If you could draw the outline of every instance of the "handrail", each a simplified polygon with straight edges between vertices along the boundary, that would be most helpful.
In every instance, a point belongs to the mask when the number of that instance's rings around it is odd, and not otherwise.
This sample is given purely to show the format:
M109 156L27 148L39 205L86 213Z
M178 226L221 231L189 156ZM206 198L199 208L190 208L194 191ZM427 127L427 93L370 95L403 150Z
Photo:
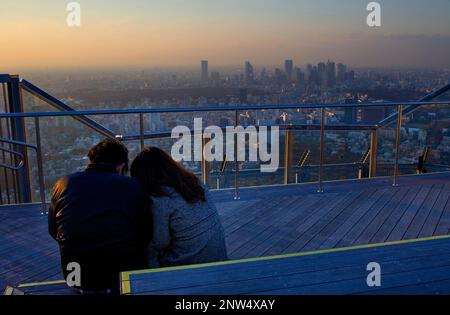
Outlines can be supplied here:
M38 146L31 144L20 141L13 140L9 139L0 138L0 142L5 143L16 145L22 146L34 149L36 150Z
M64 112L72 112L77 110L69 106L28 81L24 79L20 79L20 86L25 90L50 105ZM74 116L74 120L75 119L89 127L105 136L110 138L114 138L115 133L100 124L91 119L87 117L81 116Z
M18 156L20 158L20 162L19 163L17 166L12 166L2 163L0 163L0 167L1 167L16 171L20 170L24 165L24 155L21 153L17 151L12 150L2 147L0 147L0 151L10 153L10 154ZM1 138L0 140L1 142Z
M175 108L147 108L125 109L93 110L79 110L71 112L32 112L10 113L1 113L0 118L15 118L38 117L60 117L83 116L111 115L126 114L141 114L164 113L176 113L207 112L239 111L248 110L305 109L309 109L357 107L389 107L403 105L403 106L422 105L450 105L450 100L445 101L423 101L401 102L368 103L348 104L335 103L313 104L260 105L244 105L222 106L179 107Z
M5 143L32 149L36 152L38 167L39 186L39 190L42 208L43 215L46 211L45 188L44 183L43 170L42 155L40 145L40 139L38 136L38 145L35 145L15 140L0 138L0 143ZM1 150L15 154L21 156L21 161L15 170L7 165L0 163L0 167L5 167L17 171L24 167L24 155L19 152L0 147L0 151ZM37 125L37 131L39 136L39 125Z
M116 135L116 139L123 141L127 141L140 140L141 138L148 139L157 139L170 138L172 132L167 130L168 131L154 132L145 132L142 134ZM257 129L264 127L277 127L281 130L320 130L321 125L317 124L275 124L271 125L259 125L253 126ZM340 130L344 131L359 130L373 130L377 125L362 125L356 124L352 125L346 124L333 124L331 125L325 125L325 130ZM226 132L226 126L218 126L224 132ZM244 125L242 127L246 128L248 126ZM200 131L203 132L206 128Z
M440 96L450 90L450 84L448 84L427 95L420 99L419 101L430 101L439 96ZM378 123L379 128L382 127L389 125L397 121L397 114L399 113L395 113L385 118ZM421 105L414 105L402 104L405 106L410 106L403 109L403 115L406 115L411 113L418 109Z

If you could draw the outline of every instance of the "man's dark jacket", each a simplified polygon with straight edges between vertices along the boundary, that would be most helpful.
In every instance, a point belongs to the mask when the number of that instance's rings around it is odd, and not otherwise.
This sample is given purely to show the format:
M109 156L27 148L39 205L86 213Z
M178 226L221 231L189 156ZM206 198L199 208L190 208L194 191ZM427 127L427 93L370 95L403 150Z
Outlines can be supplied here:
M149 199L143 192L140 184L133 178L119 175L113 166L108 164L91 164L86 170L61 178L53 187L51 205L49 211L49 233L59 243L63 273L66 278L71 270L67 271L66 266L71 262L79 263L81 267L81 289L88 290L119 289L119 272L147 268L147 249L152 233L152 226Z

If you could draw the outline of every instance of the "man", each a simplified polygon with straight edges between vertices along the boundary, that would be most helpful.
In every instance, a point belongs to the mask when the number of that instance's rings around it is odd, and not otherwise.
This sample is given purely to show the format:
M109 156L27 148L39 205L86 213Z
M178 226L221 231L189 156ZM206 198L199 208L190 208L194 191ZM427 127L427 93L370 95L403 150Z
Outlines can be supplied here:
M149 199L145 195L139 183L134 179L124 175L128 168L128 150L123 144L116 140L106 139L89 150L88 154L89 162L86 170L61 178L55 185L52 192L51 205L49 211L49 234L59 243L63 272L66 279L73 276L72 271L76 270L73 263L79 264L81 280L75 287L85 294L106 294L119 292L119 272L124 271L143 269L147 267L147 249L152 233L152 226Z

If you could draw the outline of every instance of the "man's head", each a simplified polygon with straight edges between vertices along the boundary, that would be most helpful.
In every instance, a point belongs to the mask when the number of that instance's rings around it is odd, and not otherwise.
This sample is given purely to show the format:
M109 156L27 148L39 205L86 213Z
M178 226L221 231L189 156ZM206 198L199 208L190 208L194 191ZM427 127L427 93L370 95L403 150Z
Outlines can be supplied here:
M127 172L128 168L128 149L119 141L112 139L105 139L90 149L87 155L89 159L89 164L98 163L103 163L112 165L116 170L119 174L123 174Z

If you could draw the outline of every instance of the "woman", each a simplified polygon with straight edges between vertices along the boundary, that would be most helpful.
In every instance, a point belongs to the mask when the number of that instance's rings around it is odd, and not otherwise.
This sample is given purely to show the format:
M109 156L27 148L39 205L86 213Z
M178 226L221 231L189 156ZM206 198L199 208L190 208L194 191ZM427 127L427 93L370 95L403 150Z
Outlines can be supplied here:
M152 259L151 267L160 267L193 264L227 260L227 255L223 230L217 210L210 198L207 190L196 176L174 160L160 148L151 147L143 150L134 160L131 166L131 176L136 177L141 183L153 202L152 210L154 234L151 246L151 255L158 259Z

